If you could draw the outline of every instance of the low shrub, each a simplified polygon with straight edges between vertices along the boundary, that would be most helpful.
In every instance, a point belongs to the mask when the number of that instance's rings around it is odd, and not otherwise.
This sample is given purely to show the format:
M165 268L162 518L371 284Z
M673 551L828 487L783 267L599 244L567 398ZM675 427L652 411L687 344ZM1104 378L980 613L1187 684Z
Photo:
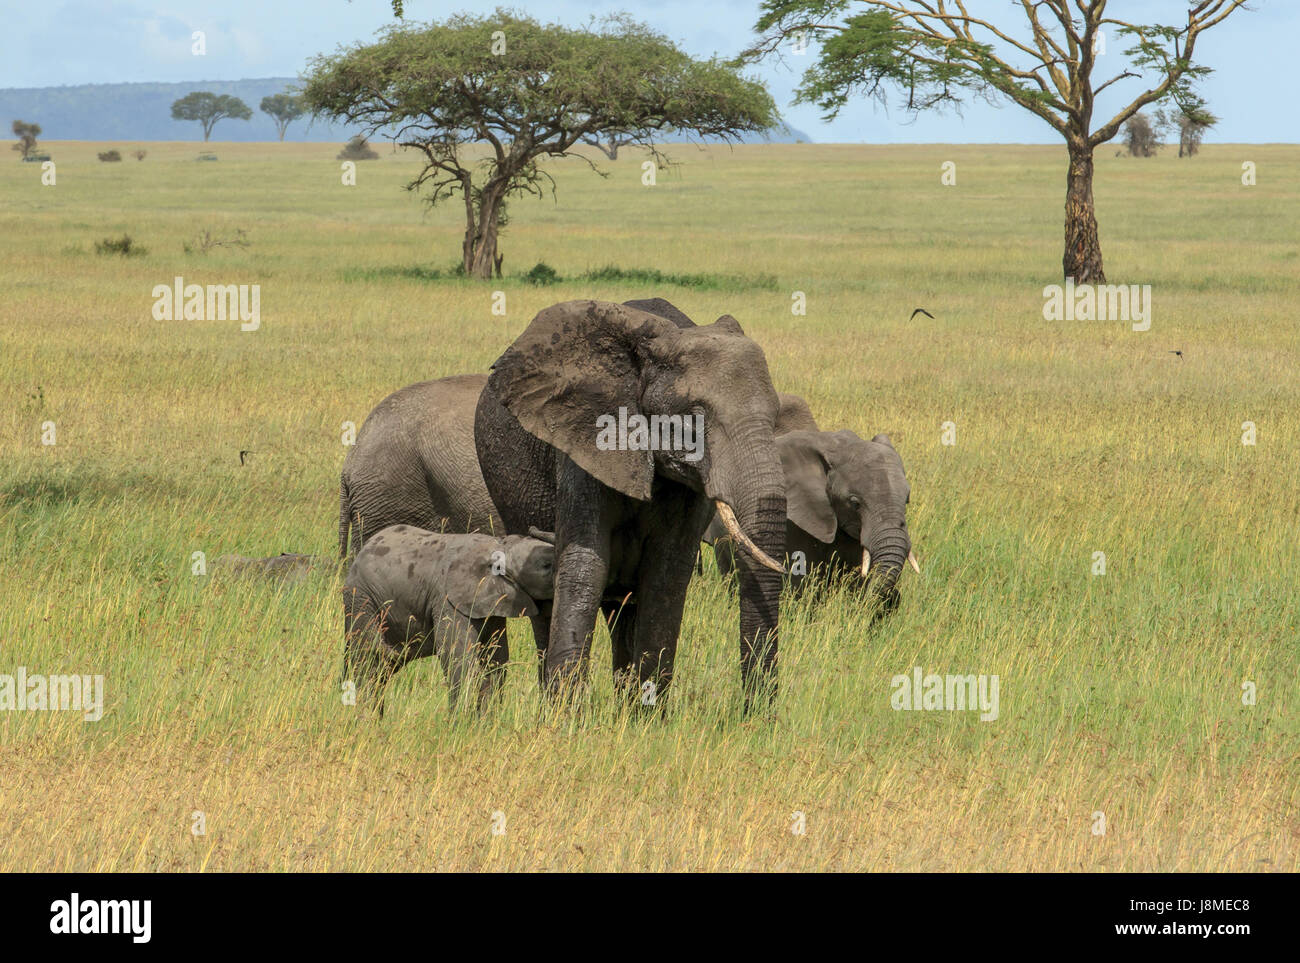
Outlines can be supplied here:
M95 253L105 255L116 254L125 257L144 255L148 251L136 243L129 235L124 233L120 238L106 238L95 243Z

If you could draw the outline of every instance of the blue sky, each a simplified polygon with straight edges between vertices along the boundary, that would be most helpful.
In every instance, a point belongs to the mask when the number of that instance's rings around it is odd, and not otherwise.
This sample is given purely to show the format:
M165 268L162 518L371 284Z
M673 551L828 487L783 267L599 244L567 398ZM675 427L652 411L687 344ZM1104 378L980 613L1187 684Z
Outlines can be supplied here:
M310 56L367 38L393 18L388 0L154 0L48 0L42 3L15 3L7 8L5 30L0 45L0 88L131 81L227 80L298 75ZM1223 142L1295 142L1300 140L1300 110L1296 108L1295 46L1300 37L1300 0L1257 0L1198 41L1198 60L1216 70L1200 88L1222 121L1209 140ZM1043 122L1012 106L992 107L976 101L956 114L911 116L865 103L853 105L832 122L824 122L815 108L788 104L805 58L790 56L786 66L771 62L755 70L769 85L789 122L820 142L1005 142L1050 143L1057 137ZM437 19L457 11L489 12L500 4L523 10L541 20L577 24L594 16L626 9L696 55L733 54L750 42L759 0L638 0L634 3L597 0L539 0L501 4L497 2L406 0L407 19ZM1112 0L1108 12L1128 20L1178 22L1186 0ZM969 10L1019 30L1024 20L1018 5L1004 0L971 0ZM1142 89L1136 80L1112 86L1098 110L1113 109ZM193 30L206 31L207 55L193 56L190 36ZM1110 44L1107 56L1121 67L1120 43Z

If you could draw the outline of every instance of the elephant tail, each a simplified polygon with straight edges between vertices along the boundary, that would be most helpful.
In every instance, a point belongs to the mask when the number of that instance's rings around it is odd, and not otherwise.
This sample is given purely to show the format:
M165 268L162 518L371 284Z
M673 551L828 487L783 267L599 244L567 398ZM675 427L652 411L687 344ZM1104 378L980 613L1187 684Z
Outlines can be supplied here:
M348 556L350 530L352 521L351 502L346 477L342 477L340 481L339 543L339 560L346 560Z

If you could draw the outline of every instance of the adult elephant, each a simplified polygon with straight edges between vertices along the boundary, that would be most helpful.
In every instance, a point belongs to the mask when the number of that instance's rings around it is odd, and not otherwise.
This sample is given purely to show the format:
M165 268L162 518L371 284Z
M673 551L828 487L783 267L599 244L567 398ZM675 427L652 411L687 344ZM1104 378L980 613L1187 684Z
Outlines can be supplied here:
M855 571L860 573L874 595L890 608L898 602L897 583L904 565L909 562L919 572L905 518L911 490L900 457L887 436L879 433L868 442L849 430L833 431L798 430L781 434L776 441L784 472L787 510L786 550L791 562L791 581L798 590L807 572L819 566L830 571ZM725 574L734 566L733 551L722 526L713 524L704 539L713 542L719 569Z
M500 533L503 528L479 469L474 440L475 407L488 378L487 374L466 374L412 384L384 398L367 417L344 463L340 482L339 557L354 555L371 535L391 525L402 524L437 532L458 533ZM694 322L667 300L656 298L624 302L667 319L680 327L695 327Z
M402 524L441 533L501 533L503 528L479 469L474 443L474 409L488 375L470 373L406 386L381 401L366 419L343 466L340 483L339 556L355 555L370 536L391 525Z
M738 557L741 665L747 707L763 683L775 682L782 556L785 530L784 479L773 436L779 404L762 351L729 315L706 327L612 302L570 301L542 310L494 365L476 408L475 437L482 474L508 533L524 534L532 526L556 533L556 579L552 613L533 617L537 645L545 650L544 682L551 694L584 678L597 613L610 619L616 681L633 676L658 703L670 684L683 607L697 547L715 507L743 550ZM609 418L628 424L681 425L676 444L650 444L634 430L610 439ZM686 425L700 429L687 444Z

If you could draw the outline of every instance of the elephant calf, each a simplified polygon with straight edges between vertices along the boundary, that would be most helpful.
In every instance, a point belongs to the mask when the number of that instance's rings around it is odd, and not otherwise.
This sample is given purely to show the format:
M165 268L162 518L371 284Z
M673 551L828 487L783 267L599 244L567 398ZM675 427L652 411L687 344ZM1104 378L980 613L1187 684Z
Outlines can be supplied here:
M472 674L478 675L478 708L500 687L507 658L505 618L538 615L536 600L553 597L554 537L534 531L540 538L513 535L500 538L483 534L439 534L406 525L395 525L374 533L355 557L344 583L345 650L344 672L366 696L373 696L381 716L386 682L407 662L437 653L449 681L451 706L457 706L463 685Z

